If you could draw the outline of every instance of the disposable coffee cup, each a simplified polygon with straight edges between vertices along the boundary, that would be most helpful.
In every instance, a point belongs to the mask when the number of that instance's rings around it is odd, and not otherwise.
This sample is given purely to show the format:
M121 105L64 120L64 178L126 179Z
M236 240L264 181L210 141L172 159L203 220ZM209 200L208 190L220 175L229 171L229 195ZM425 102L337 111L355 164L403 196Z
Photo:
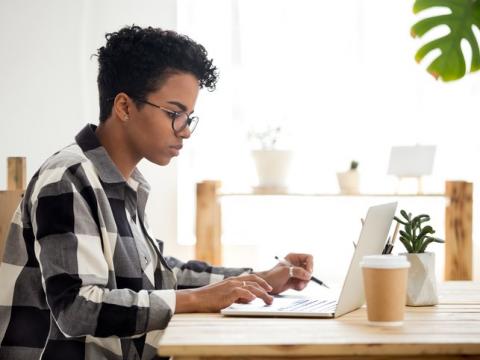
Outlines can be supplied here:
M383 255L373 255L369 256L364 256L360 264L362 268L364 289L366 299L368 320L371 325L388 326L399 326L403 324L406 296L408 270L410 264L405 256Z

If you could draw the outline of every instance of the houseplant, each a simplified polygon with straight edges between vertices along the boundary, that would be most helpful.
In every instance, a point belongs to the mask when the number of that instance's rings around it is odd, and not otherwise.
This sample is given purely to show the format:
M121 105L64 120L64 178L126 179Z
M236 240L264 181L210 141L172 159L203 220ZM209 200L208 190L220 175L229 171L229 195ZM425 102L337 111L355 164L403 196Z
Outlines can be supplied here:
M428 245L434 242L439 243L444 243L444 240L431 236L436 232L431 226L426 224L430 219L429 215L423 214L413 217L411 213L401 210L402 219L395 216L394 219L399 223L403 225L403 230L400 230L400 240L408 252L406 255L411 264L408 275L407 296L407 305L414 306L423 306L434 305L438 303L438 299L435 274L435 254L430 252L425 252Z
M278 141L282 130L280 126L268 126L260 130L250 131L248 134L249 139L255 143L252 153L255 162L258 179L258 184L255 190L262 191L266 190L268 191L285 192L287 188L287 182L289 170L292 158L292 151L278 148Z
M358 161L352 160L350 164L350 169L346 171L342 172L337 172L337 178L341 193L346 194L359 194L359 186L360 178L358 170Z
M461 47L461 43L464 38L467 41L471 49L471 65L469 71L473 72L480 69L480 50L475 36L472 27L480 28L480 1L476 0L416 0L412 11L416 14L424 10L435 8L440 8L447 9L449 13L427 17L414 24L411 29L411 33L413 37L421 37L438 26L445 25L450 29L449 33L439 38L433 40L423 45L417 52L415 56L416 61L419 62L429 53L435 49L439 49L442 53L428 66L427 71L437 79L439 78L444 81L450 81L462 78L466 72L466 68L464 54Z

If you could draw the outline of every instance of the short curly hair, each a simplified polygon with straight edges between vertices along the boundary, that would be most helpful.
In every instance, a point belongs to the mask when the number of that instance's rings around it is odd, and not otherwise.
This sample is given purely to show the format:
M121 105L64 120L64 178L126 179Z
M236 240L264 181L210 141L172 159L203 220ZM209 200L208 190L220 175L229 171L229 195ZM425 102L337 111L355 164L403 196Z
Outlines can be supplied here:
M218 70L213 64L213 60L208 58L205 48L188 37L172 31L149 27L145 28L133 25L122 28L117 32L105 34L106 45L98 49L97 55L99 64L99 69L97 81L99 90L100 122L104 122L111 114L114 97L121 92L125 92L134 99L144 100L148 94L158 89L170 75L181 72L191 73L198 79L200 88L206 87L212 92L215 88L218 77ZM140 102L136 101L137 108L144 105Z

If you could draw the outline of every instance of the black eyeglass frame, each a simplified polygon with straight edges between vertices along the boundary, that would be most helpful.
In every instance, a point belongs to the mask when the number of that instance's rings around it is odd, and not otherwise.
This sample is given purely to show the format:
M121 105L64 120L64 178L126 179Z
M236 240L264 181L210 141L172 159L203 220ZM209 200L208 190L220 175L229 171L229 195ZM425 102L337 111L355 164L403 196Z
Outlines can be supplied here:
M131 98L136 101L142 103L152 106L161 110L165 112L169 116L172 121L172 129L176 135L177 134L182 131L188 126L191 135L193 133L199 121L199 116L193 116L189 115L185 112L179 112L168 109L150 102L146 100L135 98ZM187 115L186 122L178 129L175 128L175 123L176 119L180 117L183 114ZM191 126L192 122L194 124L192 128Z

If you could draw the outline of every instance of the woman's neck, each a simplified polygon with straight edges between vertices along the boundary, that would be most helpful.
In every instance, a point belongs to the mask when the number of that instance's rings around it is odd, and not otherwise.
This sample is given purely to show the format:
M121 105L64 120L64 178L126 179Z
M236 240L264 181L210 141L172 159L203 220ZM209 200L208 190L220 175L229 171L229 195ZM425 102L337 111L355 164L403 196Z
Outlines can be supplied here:
M106 150L112 160L120 172L126 180L128 179L138 163L142 159L130 149L128 140L122 127L119 121L114 121L114 119L107 119L98 126L95 132L101 144Z

